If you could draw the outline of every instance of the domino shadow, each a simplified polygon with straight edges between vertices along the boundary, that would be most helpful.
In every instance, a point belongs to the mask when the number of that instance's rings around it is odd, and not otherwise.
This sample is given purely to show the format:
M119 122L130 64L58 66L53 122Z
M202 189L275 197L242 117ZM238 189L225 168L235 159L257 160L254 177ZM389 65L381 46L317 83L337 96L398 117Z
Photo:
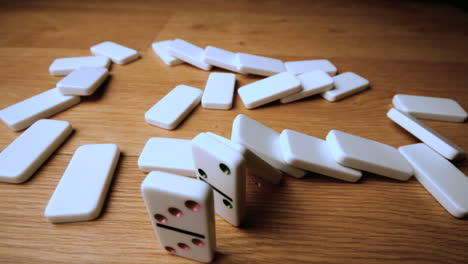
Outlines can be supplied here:
M106 79L97 89L92 95L88 96L81 96L82 102L93 102L101 100L106 92L108 92L110 84L112 83L112 81L113 77L111 73Z

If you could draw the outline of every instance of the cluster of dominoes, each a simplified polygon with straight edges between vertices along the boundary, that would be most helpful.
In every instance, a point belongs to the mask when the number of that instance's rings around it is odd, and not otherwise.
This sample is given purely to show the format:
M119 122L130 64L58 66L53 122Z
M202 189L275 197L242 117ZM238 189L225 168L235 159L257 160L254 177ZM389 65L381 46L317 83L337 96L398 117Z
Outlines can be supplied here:
M252 109L278 100L282 103L288 103L318 94L330 101L337 101L369 88L369 81L354 73L347 72L336 75L337 69L329 60L315 60L283 62L277 59L242 53L235 53L214 47L208 46L204 49L180 39L155 42L152 46L154 51L166 65L174 65L186 62L201 69L208 71L214 66L238 73L259 75L269 77L238 88L239 97L247 109ZM148 123L166 129L173 129L201 102L203 108L226 110L231 110L236 80L235 74L215 72L210 74L203 93L200 89L184 85L177 86L145 113L145 118Z

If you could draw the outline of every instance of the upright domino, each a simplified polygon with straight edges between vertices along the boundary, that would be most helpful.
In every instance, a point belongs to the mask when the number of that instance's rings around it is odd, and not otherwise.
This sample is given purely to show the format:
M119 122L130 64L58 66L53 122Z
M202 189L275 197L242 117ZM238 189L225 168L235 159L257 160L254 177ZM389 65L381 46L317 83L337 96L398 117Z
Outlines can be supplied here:
M0 153L0 181L12 183L20 183L29 179L35 172L66 139L72 133L72 127L67 121L50 120L44 119L37 121L19 136L8 146Z
M107 68L90 68L80 68L72 72L60 81L58 82L56 86L64 95L68 95L87 96L93 94L100 85L106 80L109 75Z
M196 136L192 141L192 152L198 179L208 184L214 191L215 212L228 222L235 226L239 226L244 218L245 214L246 172L246 162L243 155L209 135L202 133Z
M196 177L195 166L192 155L192 144L191 140L168 138L154 137L156 138L150 138L145 145L138 159L138 165L139 169L145 172L156 171L162 171L190 177Z
M369 87L369 81L358 75L354 73L350 72L347 72L340 74L333 77L334 85L334 89L332 89L322 93L321 96L327 100L333 102L338 101L357 93L363 91Z
M126 64L131 62L141 57L137 51L110 41L106 41L99 44L95 45L90 48L91 52L95 55L105 56L110 58L114 63L119 64Z
M400 153L404 156L413 167L415 172L415 176L418 180L450 214L456 217L461 218L468 216L468 198L467 194L468 186L468 177L451 163L423 143L404 146L399 148Z
M145 113L145 118L148 123L168 130L175 129L188 115L200 102L202 95L202 91L196 88L184 85L178 85L166 95Z
M286 71L284 64L281 60L272 58L254 55L243 53L237 53L237 61L239 64L238 70L243 73L247 73L252 74L263 76L269 76L277 74Z
M300 82L295 76L287 72L283 72L264 79L251 83L242 87L238 89L238 93L245 107L249 109L252 109L260 106L280 99L299 92L303 89Z
M225 50L211 46L207 46L204 51L204 62L220 68L235 72L243 73L239 71L239 62L237 57L235 53Z
M210 109L228 110L232 108L232 104L233 98L236 79L235 74L229 73L222 73L214 72L210 73L201 101L202 107Z
M336 130L331 130L326 137L326 142L335 161L341 164L355 169L367 171L394 179L404 181L408 180L413 174L413 169L395 148L385 144Z
M201 48L188 42L181 39L175 39L171 44L169 48L169 54L196 67L201 69L207 71L211 70L211 65L204 62L204 50Z
M288 71L296 75L302 74L308 72L319 70L326 72L329 76L333 76L336 75L337 69L331 62L325 59L321 59L319 60L313 60L295 61L285 62L284 65Z
M288 103L296 101L317 94L327 91L333 88L334 82L332 78L326 73L323 71L317 70L298 75L297 78L301 83L303 89L299 92L280 99L281 103Z
M75 152L69 164L55 190L45 210L44 216L53 223L59 223L85 221L93 220L99 216L115 169L118 161L120 153L116 144L94 144L80 146Z
M419 96L400 94L396 94L393 98L393 104L395 108L417 118L454 122L464 122L468 115L466 111L454 100L446 98Z
M244 146L274 167L294 177L299 178L303 177L306 173L305 171L289 165L284 162L281 152L280 139L280 134L272 129L244 115L240 114L234 119L232 129L231 140Z
M167 40L165 41L161 41L152 43L152 48L156 55L158 55L161 60L167 65L170 66L177 65L183 63L183 61L170 55L169 50L169 48L172 42L172 40Z
M37 120L47 118L72 106L79 103L81 100L79 96L67 96L62 94L58 88L54 88L29 98L6 108L0 111L0 119L9 127L14 131L18 131L28 127Z
M213 199L213 193L211 189L208 185L201 181L164 172L153 171L146 177L141 186L144 202L154 229L161 247L170 253L183 257L206 263L212 261L215 255L216 245L215 221Z
M446 158L450 160L457 160L462 159L465 155L465 151L458 146L453 143L448 139L438 133L417 119L393 108L387 112L387 116L393 121L426 144L434 150Z
M81 67L109 68L111 61L108 57L102 56L87 56L83 57L76 57L60 58L53 61L49 68L50 75L60 76L64 76Z

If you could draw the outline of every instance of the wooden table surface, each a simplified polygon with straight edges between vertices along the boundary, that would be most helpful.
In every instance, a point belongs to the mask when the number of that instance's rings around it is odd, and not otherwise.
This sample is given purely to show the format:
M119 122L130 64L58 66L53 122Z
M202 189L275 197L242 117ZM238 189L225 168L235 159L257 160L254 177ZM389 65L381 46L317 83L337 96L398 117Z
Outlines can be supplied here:
M468 110L468 17L466 12L454 5L434 2L402 1L133 1L0 1L0 109L54 87L59 78L48 73L49 64L56 58L90 55L89 47L100 42L110 40L138 50L143 58L127 65L113 65L110 80L92 96L83 98L80 104L51 118L71 122L76 132L25 184L0 184L0 263L192 263L192 261L169 255L159 247L142 200L139 187L146 174L137 168L137 160L146 141L151 137L192 138L200 132L209 131L229 137L234 116L243 113L276 130L291 129L322 138L333 128L398 147L419 141L386 117L393 94L400 93L454 98ZM468 263L468 221L456 219L446 212L414 177L405 183L368 173L355 185L327 177L311 174L300 180L287 176L280 186L259 189L250 181L248 185L248 215L244 225L237 229L216 216L217 242L217 263ZM275 103L252 110L245 109L236 94L233 110L228 111L210 110L199 107L175 130L169 131L145 123L144 112L179 83L204 88L209 73L187 65L167 67L152 53L151 42L181 38L201 46L211 45L233 51L273 57L288 61L326 58L334 63L340 72L352 71L370 80L371 89L334 104L317 97L286 105ZM43 215L44 209L76 148L90 143L117 143L122 154L102 215L95 221L53 225ZM463 148L468 149L467 124L423 121ZM0 123L0 149L4 148L19 135ZM254 81L261 77L237 75L238 87ZM467 175L468 161L456 164Z

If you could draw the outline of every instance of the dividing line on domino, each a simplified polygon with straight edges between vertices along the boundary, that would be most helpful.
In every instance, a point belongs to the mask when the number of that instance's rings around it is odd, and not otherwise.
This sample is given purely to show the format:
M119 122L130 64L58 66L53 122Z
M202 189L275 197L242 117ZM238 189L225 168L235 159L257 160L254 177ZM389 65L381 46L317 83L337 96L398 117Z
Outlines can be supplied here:
M106 41L93 46L90 48L91 52L95 55L105 56L110 58L114 63L119 64L126 64L131 62L141 57L137 51L121 45L110 41Z

